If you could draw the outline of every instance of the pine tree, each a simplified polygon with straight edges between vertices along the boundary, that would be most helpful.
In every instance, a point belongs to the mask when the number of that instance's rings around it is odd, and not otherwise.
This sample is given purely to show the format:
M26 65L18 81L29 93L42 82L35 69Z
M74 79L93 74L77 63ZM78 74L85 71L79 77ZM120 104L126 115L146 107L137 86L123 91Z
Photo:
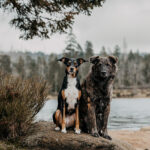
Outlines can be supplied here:
M72 57L77 57L79 53L79 49L77 49L82 47L79 47L79 45L76 39L76 37L72 30L70 30L70 32L67 37L66 45L67 45L64 51L64 55L67 57L74 58ZM81 49L80 50L81 52Z
M103 46L100 52L100 56L105 56L103 57L107 56L106 48Z
M43 62L43 70L44 78L47 79L48 77L48 65L46 60L43 56L42 60L43 58L42 64Z
M84 57L86 60L90 60L88 59L94 55L93 45L90 41L86 41L85 46L85 50ZM88 73L90 68L90 63L84 63L80 68L80 72L79 73L81 80L81 82L84 80Z
M51 89L51 93L54 94L55 94L56 91L57 93L61 85L59 81L63 79L61 78L64 77L60 74L59 73L60 69L61 69L60 65L57 61L57 55L53 54L52 53L49 57L48 64L48 77L47 79L50 85Z
M21 78L25 78L26 76L25 70L25 66L24 59L20 56L17 63L14 63L13 66L14 66L16 70L20 77L21 75Z
M92 57L94 54L93 45L90 41L86 41L85 46L85 58L88 59L90 58L88 57Z
M150 85L150 63L149 62L150 58L150 54L146 55L145 54L143 61L144 61L144 65L142 70L143 78L144 76L144 81L146 85Z
M79 43L77 44L78 56L76 57L83 58L84 56L84 52L80 44Z
M116 45L114 49L113 55L117 57L118 57L119 60L121 54L121 50L119 46L120 45Z
M30 77L39 76L38 71L38 66L35 60L34 59L33 60L31 56L27 55L26 58L26 65L28 72L28 77Z
M135 56L133 52L132 51L131 49L128 55L128 60L131 61L135 60Z
M1 70L6 71L4 72L11 73L12 71L11 64L11 60L9 56L7 55L1 55L0 58L0 66Z

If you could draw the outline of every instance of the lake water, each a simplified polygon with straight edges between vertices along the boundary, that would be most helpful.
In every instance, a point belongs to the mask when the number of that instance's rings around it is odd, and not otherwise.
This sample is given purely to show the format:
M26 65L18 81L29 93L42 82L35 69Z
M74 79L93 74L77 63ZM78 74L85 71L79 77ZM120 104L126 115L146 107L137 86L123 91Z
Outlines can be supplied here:
M126 98L122 99L122 98L120 99L113 99L111 103L111 110L109 118L108 129L118 130L122 129L135 130L142 128L140 127L150 126L150 98L142 98L130 99ZM52 121L52 115L55 110L56 110L57 104L57 100L51 100L47 101L41 111L37 114L36 119L36 121L42 120L47 121Z

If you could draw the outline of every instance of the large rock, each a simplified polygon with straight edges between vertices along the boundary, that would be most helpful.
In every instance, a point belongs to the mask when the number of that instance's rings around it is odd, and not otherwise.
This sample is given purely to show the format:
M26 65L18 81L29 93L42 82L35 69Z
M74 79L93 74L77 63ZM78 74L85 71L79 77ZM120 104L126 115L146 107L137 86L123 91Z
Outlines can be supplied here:
M129 144L113 139L114 140L110 141L100 137L101 138L92 137L92 136L88 134L82 133L80 135L74 134L74 132L69 130L67 134L62 133L59 131L55 131L54 129L55 125L53 123L47 122L37 122L34 127L29 131L29 135L22 140L22 144L30 149L38 150L36 149L45 150L135 150Z

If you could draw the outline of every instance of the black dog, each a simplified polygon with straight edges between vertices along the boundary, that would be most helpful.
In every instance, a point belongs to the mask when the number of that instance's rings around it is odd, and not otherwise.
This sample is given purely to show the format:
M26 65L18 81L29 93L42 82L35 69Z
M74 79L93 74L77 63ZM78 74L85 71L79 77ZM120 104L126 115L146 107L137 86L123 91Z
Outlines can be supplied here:
M80 134L79 121L79 112L78 108L79 102L81 95L81 90L80 83L77 76L78 72L78 68L82 63L86 62L85 60L81 58L75 59L71 59L64 57L60 59L58 59L58 61L62 61L67 67L66 68L66 75L64 78L61 90L60 91L58 97L58 106L56 111L53 115L53 120L56 125L55 131L56 130L60 130L61 127L63 133L66 133L66 128L73 127L74 127L75 124L75 133Z
M80 107L79 109L80 115L81 129L92 134L93 136L97 137L101 136L108 139L111 139L107 132L107 126L108 118L110 110L110 102L112 98L112 87L115 75L117 71L117 65L116 67L117 59L117 58L113 56L103 57L96 56L91 58L90 57L90 61L93 65L91 71L85 80L82 85L82 97L80 101Z

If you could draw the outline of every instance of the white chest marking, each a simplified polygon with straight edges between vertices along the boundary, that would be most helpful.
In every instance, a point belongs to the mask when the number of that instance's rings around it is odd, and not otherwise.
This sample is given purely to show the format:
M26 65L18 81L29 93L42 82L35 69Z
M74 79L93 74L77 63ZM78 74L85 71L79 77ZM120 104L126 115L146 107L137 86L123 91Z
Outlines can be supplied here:
M77 103L78 93L78 88L77 90L76 85L77 83L76 78L74 78L68 77L68 85L66 90L65 91L65 96L67 100L66 101L68 104L68 109L74 109L75 107L76 101Z

